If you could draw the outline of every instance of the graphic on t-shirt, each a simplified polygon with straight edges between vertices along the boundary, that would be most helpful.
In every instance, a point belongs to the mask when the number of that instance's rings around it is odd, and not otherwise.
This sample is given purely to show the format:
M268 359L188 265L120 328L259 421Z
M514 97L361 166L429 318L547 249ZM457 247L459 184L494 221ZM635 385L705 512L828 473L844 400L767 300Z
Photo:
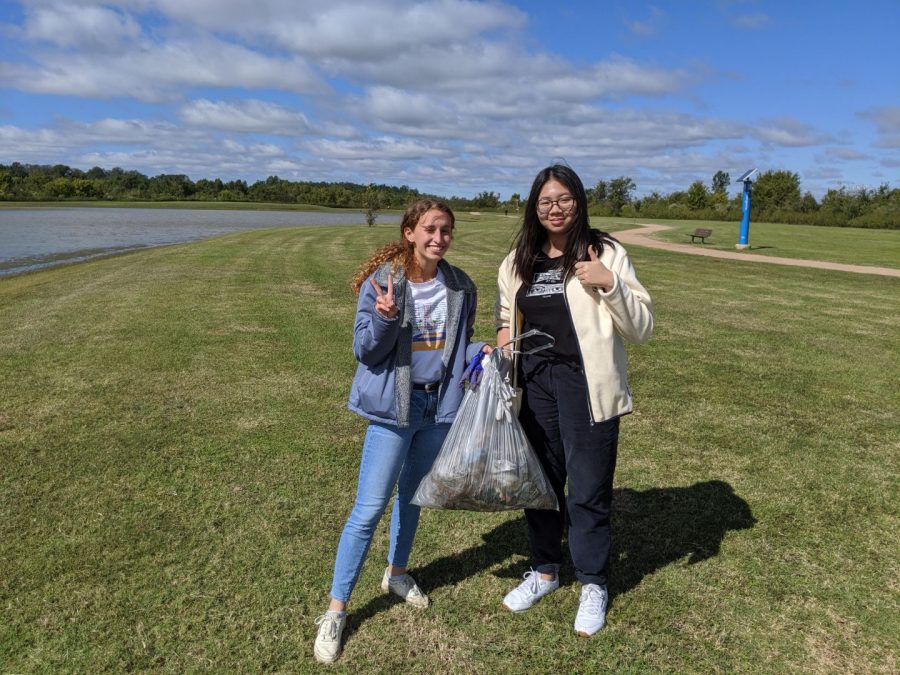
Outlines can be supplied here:
M446 299L437 303L425 302L418 302L414 305L415 311L412 341L412 351L430 351L443 350L446 338Z
M558 268L542 272L536 272L533 277L533 282L526 294L527 297L544 296L554 295L563 293L564 286L562 282L562 270Z

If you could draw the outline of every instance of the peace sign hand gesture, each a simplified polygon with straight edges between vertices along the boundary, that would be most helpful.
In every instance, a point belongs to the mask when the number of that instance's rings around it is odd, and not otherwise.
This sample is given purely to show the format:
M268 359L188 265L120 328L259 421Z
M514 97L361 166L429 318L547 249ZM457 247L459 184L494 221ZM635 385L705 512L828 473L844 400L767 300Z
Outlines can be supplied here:
M396 317L399 311L394 301L393 279L390 273L388 277L387 291L383 292L379 284L371 277L370 282L374 288L376 294L375 309L379 314L388 319L392 319Z
M576 263L574 267L576 278L586 287L599 287L602 291L607 292L612 288L615 282L614 275L609 269L600 259L594 246L589 246L588 249L590 260Z

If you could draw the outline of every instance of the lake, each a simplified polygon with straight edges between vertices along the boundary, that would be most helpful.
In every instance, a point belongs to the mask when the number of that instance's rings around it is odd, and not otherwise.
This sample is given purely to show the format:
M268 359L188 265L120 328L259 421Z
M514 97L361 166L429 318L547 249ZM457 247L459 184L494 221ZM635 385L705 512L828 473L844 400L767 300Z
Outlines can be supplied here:
M7 276L59 264L70 263L119 252L201 239L232 232L263 228L326 225L365 225L365 214L356 211L336 212L171 209L121 208L52 208L0 209L0 276ZM394 214L379 214L378 223L399 223L400 217Z

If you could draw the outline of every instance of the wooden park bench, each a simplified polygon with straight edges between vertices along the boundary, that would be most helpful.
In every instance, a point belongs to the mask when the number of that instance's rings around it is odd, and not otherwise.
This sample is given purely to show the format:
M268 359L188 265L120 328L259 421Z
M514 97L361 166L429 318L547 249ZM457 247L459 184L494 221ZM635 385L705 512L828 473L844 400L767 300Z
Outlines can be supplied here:
M712 233L712 229L702 228L697 228L694 232L688 235L691 237L693 244L699 238L702 244L705 244L705 238L710 237Z

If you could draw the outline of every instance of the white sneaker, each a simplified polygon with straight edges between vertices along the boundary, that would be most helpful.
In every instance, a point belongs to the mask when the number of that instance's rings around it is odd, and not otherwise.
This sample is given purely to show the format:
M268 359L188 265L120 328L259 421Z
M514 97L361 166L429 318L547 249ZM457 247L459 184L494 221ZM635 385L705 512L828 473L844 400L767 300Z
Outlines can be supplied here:
M392 579L389 574L389 568L386 568L382 579L381 588L384 593L393 593L397 595L413 606L423 609L429 607L429 599L421 590L413 579L409 574L403 574L396 579Z
M524 575L524 581L505 596L502 606L513 612L520 612L529 609L541 598L559 587L558 575L551 580L542 579L538 571L532 569Z
M579 607L574 623L574 628L577 634L586 637L590 637L602 628L605 623L608 598L607 587L595 584L585 584L582 588Z
M315 621L319 628L314 644L314 656L319 663L333 663L340 655L342 644L342 634L346 621L346 613L340 613L332 611L326 611L326 613L318 617Z

